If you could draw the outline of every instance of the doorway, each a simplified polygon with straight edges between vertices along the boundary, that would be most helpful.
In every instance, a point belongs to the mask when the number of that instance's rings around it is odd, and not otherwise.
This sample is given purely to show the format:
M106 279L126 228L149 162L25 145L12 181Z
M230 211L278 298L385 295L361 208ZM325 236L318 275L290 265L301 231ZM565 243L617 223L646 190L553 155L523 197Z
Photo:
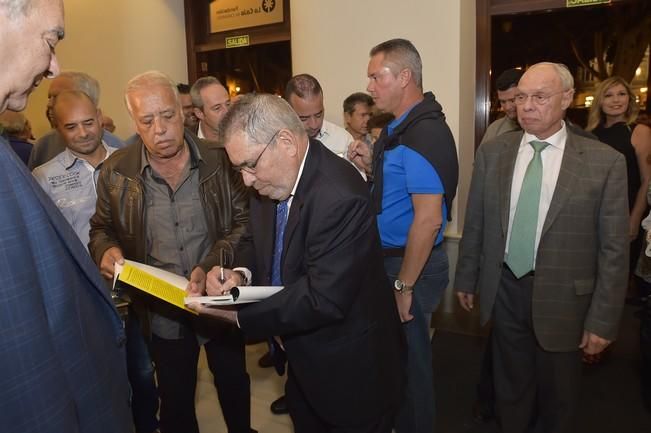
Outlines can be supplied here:
M231 97L252 92L282 95L285 85L292 76L291 63L291 46L289 41L282 41L235 48L227 48L204 52L198 55L200 71L199 76L211 75L217 77L228 89Z

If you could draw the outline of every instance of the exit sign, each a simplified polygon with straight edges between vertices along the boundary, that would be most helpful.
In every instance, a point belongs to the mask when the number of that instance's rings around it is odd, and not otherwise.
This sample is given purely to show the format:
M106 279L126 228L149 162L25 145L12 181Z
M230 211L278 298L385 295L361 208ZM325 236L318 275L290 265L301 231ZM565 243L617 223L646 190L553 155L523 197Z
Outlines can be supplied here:
M611 0L566 0L566 7L572 7L587 6L599 4L606 4L610 3Z
M250 42L249 35L242 35L240 36L226 37L225 40L226 48L232 48L245 46L249 46Z

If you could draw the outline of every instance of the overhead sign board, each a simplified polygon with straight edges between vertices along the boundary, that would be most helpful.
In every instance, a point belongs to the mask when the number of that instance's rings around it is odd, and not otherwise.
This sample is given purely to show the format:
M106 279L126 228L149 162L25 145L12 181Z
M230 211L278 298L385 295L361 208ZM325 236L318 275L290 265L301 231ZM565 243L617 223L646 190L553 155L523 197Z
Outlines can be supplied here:
M210 33L222 32L239 29L255 27L283 22L283 0L213 0L210 4Z

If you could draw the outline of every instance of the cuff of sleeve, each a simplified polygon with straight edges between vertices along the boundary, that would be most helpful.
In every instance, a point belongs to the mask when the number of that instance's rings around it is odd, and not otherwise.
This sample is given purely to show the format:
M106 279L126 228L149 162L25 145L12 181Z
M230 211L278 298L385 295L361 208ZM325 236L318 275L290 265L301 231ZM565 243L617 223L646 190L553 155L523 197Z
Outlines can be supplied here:
M240 272L243 274L244 278L244 285L246 286L250 286L252 281L252 275L251 271L247 268L243 267L236 267L231 270L235 271ZM239 328L239 324L238 322L238 326Z

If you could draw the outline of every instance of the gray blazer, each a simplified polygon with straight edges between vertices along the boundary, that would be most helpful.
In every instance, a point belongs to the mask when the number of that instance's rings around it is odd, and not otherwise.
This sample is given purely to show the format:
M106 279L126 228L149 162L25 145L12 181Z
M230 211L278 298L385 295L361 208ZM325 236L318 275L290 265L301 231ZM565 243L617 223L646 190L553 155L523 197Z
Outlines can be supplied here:
M544 349L552 351L570 351L578 348L584 329L610 341L615 339L626 290L628 270L628 214L625 159L622 155L603 143L579 136L569 129L559 175L550 207L544 223L537 253L532 305L533 325L537 339ZM507 235L512 177L518 148L523 132L518 131L504 134L480 146L476 155L457 267L455 287L458 292L481 293L480 305L481 319L483 325L490 319L500 281Z

